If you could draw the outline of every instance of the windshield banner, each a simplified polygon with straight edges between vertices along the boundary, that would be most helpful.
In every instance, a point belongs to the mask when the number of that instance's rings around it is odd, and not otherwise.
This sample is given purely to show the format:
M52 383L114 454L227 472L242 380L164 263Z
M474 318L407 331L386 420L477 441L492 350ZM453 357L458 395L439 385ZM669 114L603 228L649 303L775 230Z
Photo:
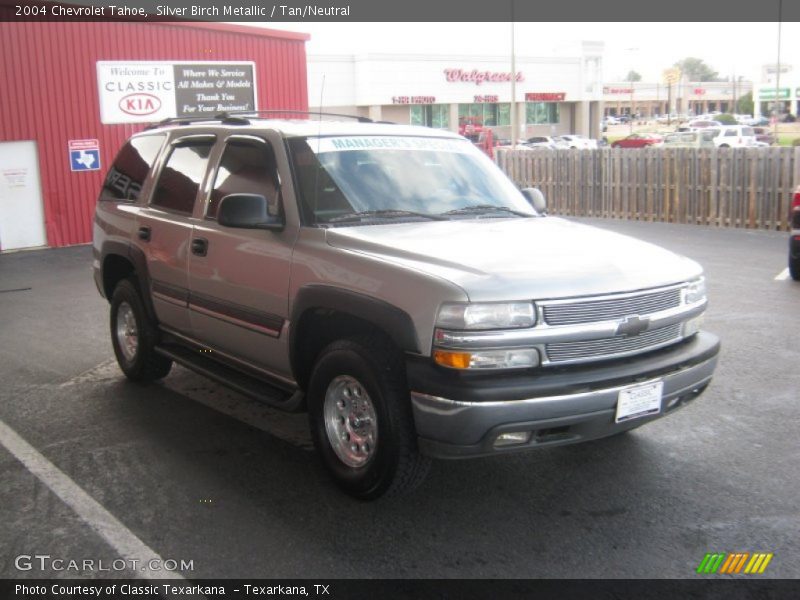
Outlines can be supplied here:
M308 144L316 154L331 152L359 150L409 150L434 151L460 153L470 152L472 148L471 144L465 140L421 137L371 136L351 136L347 137L338 137L308 138Z

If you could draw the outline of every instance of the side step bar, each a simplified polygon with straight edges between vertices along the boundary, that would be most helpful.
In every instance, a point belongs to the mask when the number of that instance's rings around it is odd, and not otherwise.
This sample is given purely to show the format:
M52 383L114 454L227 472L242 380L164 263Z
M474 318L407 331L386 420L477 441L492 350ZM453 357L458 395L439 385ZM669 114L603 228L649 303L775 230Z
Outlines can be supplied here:
M185 347L174 344L160 345L155 348L156 352L175 361L185 367L222 384L242 394L276 408L290 412L297 412L304 409L304 394L299 390L291 392L263 380L202 356L197 352Z

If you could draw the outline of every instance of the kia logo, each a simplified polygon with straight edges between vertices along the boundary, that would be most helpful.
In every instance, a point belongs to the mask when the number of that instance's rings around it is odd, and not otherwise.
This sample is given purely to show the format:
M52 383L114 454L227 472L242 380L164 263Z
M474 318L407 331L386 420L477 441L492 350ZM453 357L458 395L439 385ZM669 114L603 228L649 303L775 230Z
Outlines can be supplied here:
M127 114L137 116L149 115L157 112L161 107L161 100L155 95L143 93L136 93L127 95L120 99L119 104L119 108Z

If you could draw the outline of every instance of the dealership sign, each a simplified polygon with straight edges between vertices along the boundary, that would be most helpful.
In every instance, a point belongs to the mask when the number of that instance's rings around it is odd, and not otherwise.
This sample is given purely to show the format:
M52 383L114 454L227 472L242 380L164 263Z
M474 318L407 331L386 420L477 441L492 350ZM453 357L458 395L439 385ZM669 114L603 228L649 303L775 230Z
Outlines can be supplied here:
M105 124L154 122L171 117L210 116L223 112L257 109L255 77L255 64L251 62L184 62L178 63L158 61L130 62L116 61L98 61L97 72L101 122Z

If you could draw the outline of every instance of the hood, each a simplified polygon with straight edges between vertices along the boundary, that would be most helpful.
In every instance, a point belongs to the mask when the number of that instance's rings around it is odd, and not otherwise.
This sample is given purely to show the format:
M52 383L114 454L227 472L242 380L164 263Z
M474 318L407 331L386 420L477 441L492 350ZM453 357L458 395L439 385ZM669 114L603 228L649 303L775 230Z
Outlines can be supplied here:
M682 282L700 275L703 271L697 263L654 245L626 236L552 217L540 218L495 218L387 224L334 228L326 231L327 244L337 248L373 256L378 259L445 279L462 288L472 301L528 299L547 299L632 291Z

